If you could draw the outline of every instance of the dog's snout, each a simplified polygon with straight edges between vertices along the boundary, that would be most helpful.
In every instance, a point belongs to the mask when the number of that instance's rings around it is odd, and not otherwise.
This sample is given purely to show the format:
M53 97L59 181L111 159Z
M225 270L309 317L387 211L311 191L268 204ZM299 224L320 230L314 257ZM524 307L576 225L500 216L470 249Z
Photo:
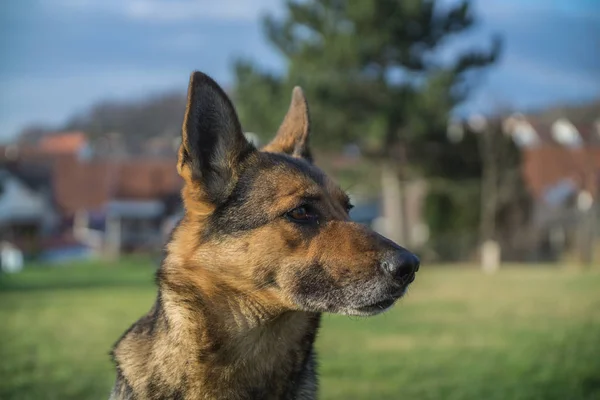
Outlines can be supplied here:
M380 263L382 269L394 279L404 281L411 280L415 272L418 271L420 265L420 261L418 257L410 252L405 250L399 250L387 253Z

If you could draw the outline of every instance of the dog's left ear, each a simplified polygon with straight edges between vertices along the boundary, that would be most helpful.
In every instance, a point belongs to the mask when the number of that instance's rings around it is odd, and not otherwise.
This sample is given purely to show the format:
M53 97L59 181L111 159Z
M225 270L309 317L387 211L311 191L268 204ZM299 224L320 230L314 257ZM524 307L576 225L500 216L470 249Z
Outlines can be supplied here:
M310 122L308 106L305 96L301 88L297 86L293 89L291 103L288 111L274 139L262 149L263 151L284 153L296 157L305 159L312 162L312 158L309 146Z

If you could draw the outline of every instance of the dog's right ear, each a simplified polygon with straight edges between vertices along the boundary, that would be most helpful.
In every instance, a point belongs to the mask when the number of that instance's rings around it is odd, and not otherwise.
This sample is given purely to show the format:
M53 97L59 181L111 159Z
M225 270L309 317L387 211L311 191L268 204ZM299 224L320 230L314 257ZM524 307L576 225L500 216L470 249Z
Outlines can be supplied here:
M188 91L187 105L182 130L182 142L179 150L178 171L185 181L185 186L182 193L186 208L208 212L228 197L237 181L239 169L244 159L257 149L246 140L235 110L230 100L221 87L208 76L200 72L194 72L191 76Z

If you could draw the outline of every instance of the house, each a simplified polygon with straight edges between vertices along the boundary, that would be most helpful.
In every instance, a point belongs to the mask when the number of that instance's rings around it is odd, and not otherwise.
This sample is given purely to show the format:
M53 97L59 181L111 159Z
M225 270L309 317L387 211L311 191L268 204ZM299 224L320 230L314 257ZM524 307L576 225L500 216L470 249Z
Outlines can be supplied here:
M37 149L42 153L50 155L71 154L76 154L84 152L89 149L89 144L86 136L83 132L77 131L71 132L64 132L46 135L40 139L37 145Z
M511 136L522 152L522 173L526 184L535 201L534 222L540 233L540 245L547 258L552 259L558 257L565 249L576 247L584 236L596 236L589 238L592 242L597 241L600 233L600 220L595 205L600 199L600 120L585 124L573 122L561 116L552 121L544 121L532 116L516 114L504 119L504 131Z
M130 157L114 159L93 159L84 161L74 158L63 158L57 162L54 177L54 193L56 206L67 223L73 225L76 215L86 214L88 224L85 230L78 230L78 236L83 240L97 240L98 235L104 236L100 245L110 252L128 251L157 248L162 244L161 227L165 218L177 212L181 206L178 200L182 182L175 168L176 162L175 158L141 157ZM87 232L82 237L81 232Z
M35 253L41 249L41 241L44 236L50 234L55 225L57 216L53 209L51 197L51 188L49 184L49 175L47 171L32 165L26 166L3 161L0 165L0 241L8 241L27 253Z
M558 183L565 180L571 180L578 190L586 190L595 197L598 195L600 164L600 125L593 126L577 125L564 118L559 118L551 124L544 124L520 115L515 115L507 119L504 124L506 132L511 134L515 142L521 149L523 156L523 173L529 188L535 198L542 198L547 190Z
M42 138L36 145L12 145L0 148L0 161L25 169L44 171L45 205L54 211L48 215L53 215L52 236L55 240L50 244L47 239L44 243L53 248L52 259L62 259L65 253L61 250L69 248L69 254L81 254L82 246L97 252L108 250L117 251L154 247L161 242L161 228L164 218L180 209L179 194L182 182L175 168L176 162L175 156L131 156L123 154L95 154L83 135L77 131L64 134L57 134ZM21 198L26 193L31 197L32 193L21 190ZM15 204L19 202L26 205L26 201L12 200Z

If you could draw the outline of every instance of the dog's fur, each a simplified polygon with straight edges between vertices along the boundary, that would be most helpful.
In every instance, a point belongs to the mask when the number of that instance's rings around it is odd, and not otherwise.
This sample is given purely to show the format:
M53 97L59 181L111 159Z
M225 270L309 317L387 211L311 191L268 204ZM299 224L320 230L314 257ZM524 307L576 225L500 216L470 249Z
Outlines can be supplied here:
M317 389L313 346L322 311L352 315L373 315L387 308L404 293L415 273L402 280L392 279L380 268L382 255L402 249L364 226L349 221L349 198L320 170L313 165L308 145L310 127L306 101L300 88L294 89L290 108L274 140L259 152L246 140L232 104L221 88L206 75L196 71L191 77L177 169L185 182L182 194L186 212L167 245L165 259L157 274L158 296L150 312L134 324L118 341L112 352L118 376L110 399L315 399Z

